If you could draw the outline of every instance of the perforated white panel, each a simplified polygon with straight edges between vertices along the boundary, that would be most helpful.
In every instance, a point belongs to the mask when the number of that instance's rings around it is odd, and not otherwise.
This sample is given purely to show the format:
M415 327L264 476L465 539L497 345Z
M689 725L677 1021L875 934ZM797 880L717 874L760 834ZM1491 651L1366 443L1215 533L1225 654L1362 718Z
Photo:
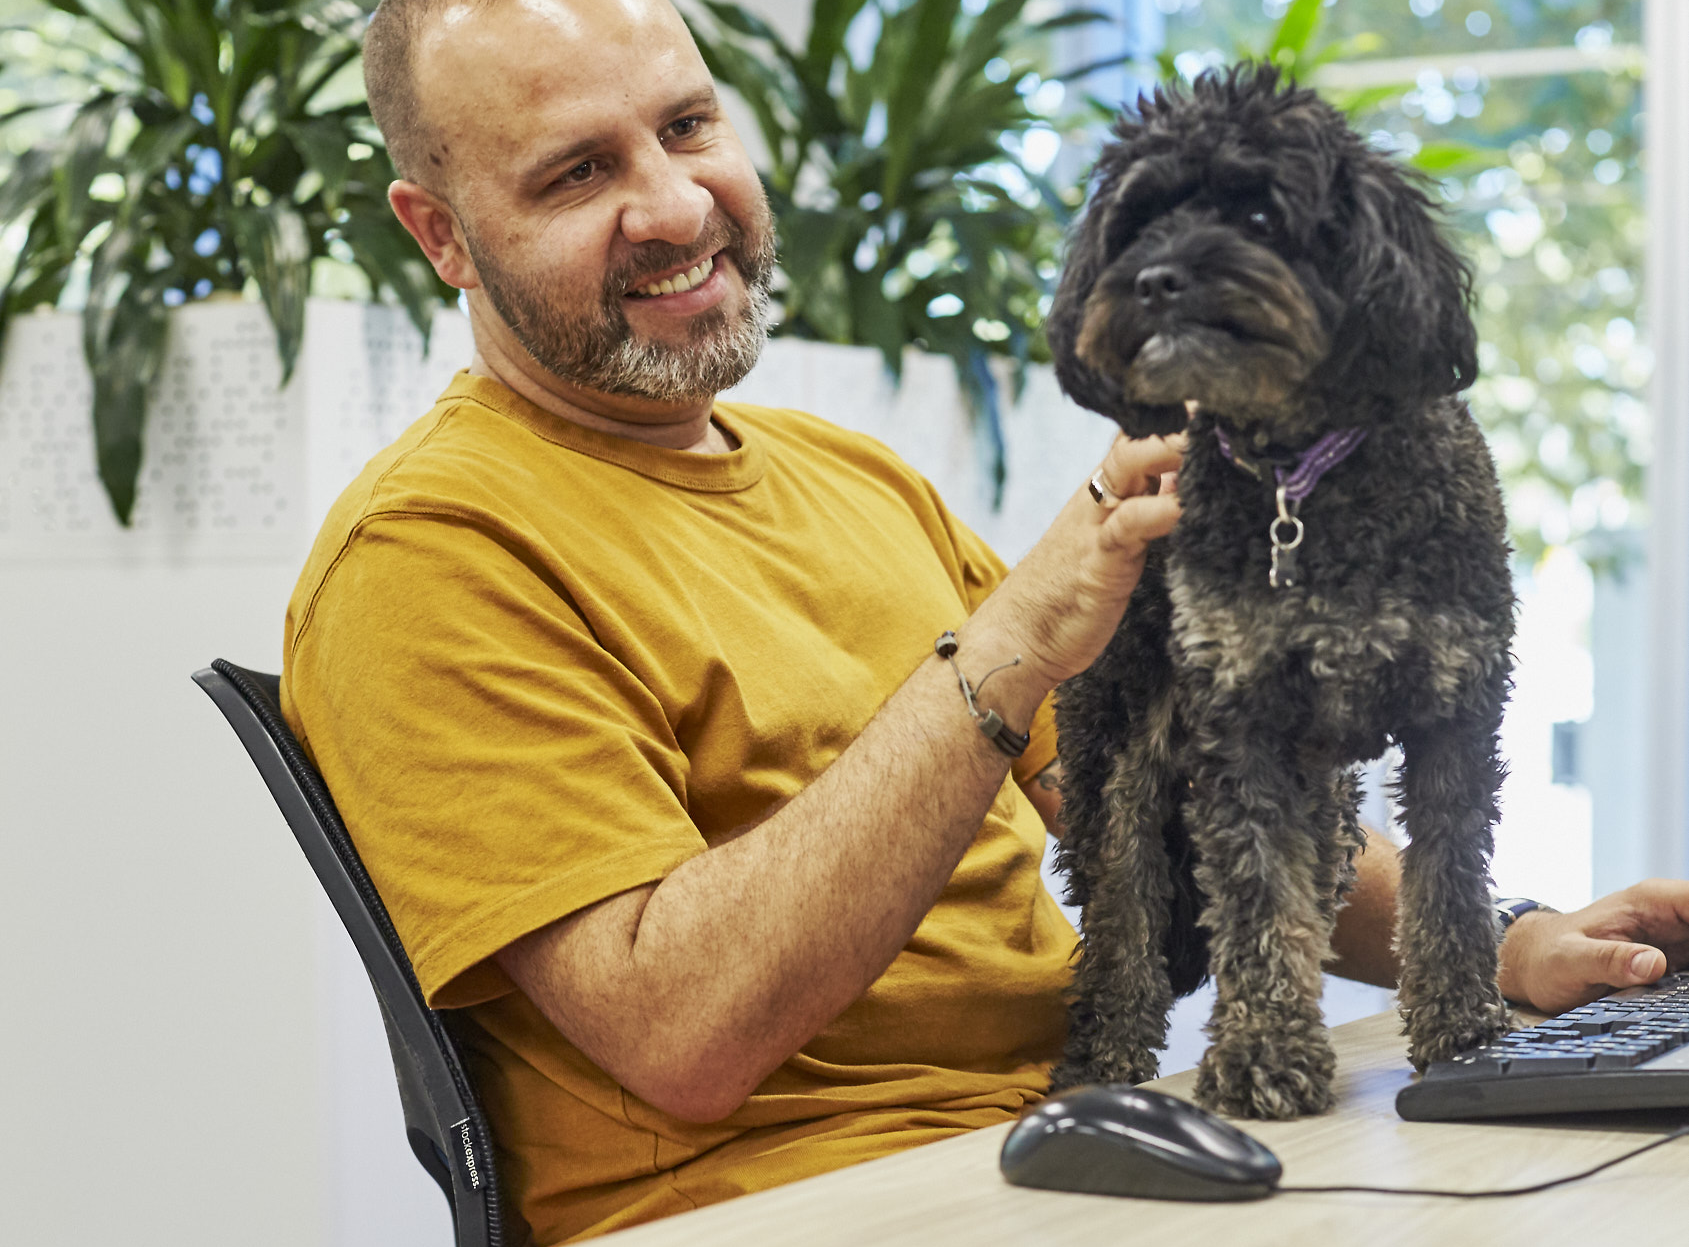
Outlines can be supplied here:
M169 353L153 401L133 530L118 528L94 470L89 379L81 354L79 318L67 315L30 316L13 323L0 373L0 558L144 559L300 558L330 505L373 455L429 409L452 375L473 357L468 323L453 309L436 315L430 355L400 308L313 299L299 363L287 391L276 390L280 372L270 325L261 305L237 302L193 305L174 312ZM902 387L892 387L876 351L781 339L770 343L756 371L727 397L805 410L881 438L930 479L957 512L1011 561L1028 548L1106 450L1113 426L1062 398L1048 369L1032 368L1022 402L1009 406L1006 373L1002 375L1009 473L1001 508L992 509L985 456L960 398L949 360L908 351Z
M90 414L91 382L82 356L79 318L68 315L32 316L13 322L0 375L0 553L28 556L179 554L274 547L299 507L302 478L298 421L276 388L280 373L272 334L261 307L231 303L186 307L173 315L169 350L152 401L133 529L125 534L117 525L96 474Z
M473 350L467 319L454 310L442 309L435 317L428 356L424 358L421 338L401 309L377 305L324 301L311 304L305 349L310 361L302 399L309 413L309 530L314 533L330 505L370 458L430 409L455 372L469 364Z
M451 374L470 360L468 323L454 311L438 317L436 348L425 363L419 336L401 311L388 307L313 300L309 306L304 347L289 388L279 391L280 365L268 316L257 303L230 302L190 305L173 312L167 357L152 397L133 528L118 526L95 470L90 410L91 382L82 354L79 317L61 314L23 317L12 323L0 372L0 558L142 561L156 559L297 558L329 504L368 457L428 408Z

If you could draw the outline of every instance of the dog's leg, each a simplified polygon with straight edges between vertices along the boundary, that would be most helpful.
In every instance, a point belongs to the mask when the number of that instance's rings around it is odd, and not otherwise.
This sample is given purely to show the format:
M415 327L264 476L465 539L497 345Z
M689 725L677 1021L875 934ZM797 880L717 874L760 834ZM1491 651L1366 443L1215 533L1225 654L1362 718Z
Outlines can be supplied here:
M1333 922L1357 876L1353 858L1365 847L1365 835L1359 822L1359 778L1353 768L1343 767L1333 772L1328 783L1314 787L1314 805L1309 824L1319 836L1317 844L1319 852L1316 887L1323 917Z
M1403 735L1404 762L1401 781L1405 825L1411 841L1402 854L1402 881L1398 898L1397 948L1401 964L1398 999L1409 1042L1409 1057L1418 1068L1494 1038L1508 1030L1508 1012L1497 986L1497 947L1489 895L1488 864L1493 845L1492 826L1499 815L1496 798L1504 772L1497 746L1499 711L1494 716L1451 722Z
M1209 901L1202 920L1210 935L1210 962L1219 992L1208 1028L1211 1044L1199 1068L1196 1097L1204 1105L1233 1115L1279 1119L1324 1111L1331 1106L1335 1060L1319 1007L1335 909L1318 895L1322 842L1332 839L1330 827L1313 831L1300 824L1311 804L1278 755L1255 756L1234 738L1193 732L1214 746L1192 761L1193 794L1186 813L1199 854L1197 879ZM1328 783L1323 773L1307 783Z
M1090 1082L1141 1082L1157 1076L1157 1051L1164 1047L1172 993L1164 949L1174 884L1161 830L1172 815L1171 696L1165 695L1148 707L1119 756L1101 796L1106 822L1082 919L1082 945L1072 987L1066 1056L1051 1074L1052 1091Z

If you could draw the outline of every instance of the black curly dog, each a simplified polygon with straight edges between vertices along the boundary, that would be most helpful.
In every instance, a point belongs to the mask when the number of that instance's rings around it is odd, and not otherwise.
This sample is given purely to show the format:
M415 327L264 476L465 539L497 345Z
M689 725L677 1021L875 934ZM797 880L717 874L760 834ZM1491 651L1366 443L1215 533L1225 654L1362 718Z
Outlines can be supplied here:
M1513 601L1502 501L1487 446L1459 394L1476 375L1470 272L1439 234L1430 201L1407 174L1365 144L1335 110L1267 67L1243 66L1140 101L1103 153L1048 322L1057 373L1067 393L1137 437L1185 429L1190 439L1178 480L1183 517L1149 565L1109 650L1057 694L1066 830L1057 857L1084 917L1067 1052L1052 1085L1154 1078L1170 1005L1212 973L1219 992L1197 1086L1201 1102L1231 1114L1281 1119L1329 1108L1334 1059L1319 1007L1333 924L1362 846L1353 765L1399 743L1405 761L1398 782L1408 835L1398 907L1399 1001L1415 1065L1445 1058L1506 1029L1486 875L1500 780L1497 734L1509 686Z

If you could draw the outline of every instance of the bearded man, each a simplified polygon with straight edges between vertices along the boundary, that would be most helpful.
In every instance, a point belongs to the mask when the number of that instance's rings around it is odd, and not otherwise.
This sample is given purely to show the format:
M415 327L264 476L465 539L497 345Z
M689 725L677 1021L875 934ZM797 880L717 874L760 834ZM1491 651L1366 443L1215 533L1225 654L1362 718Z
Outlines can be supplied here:
M928 485L882 446L803 414L715 401L753 366L763 339L774 242L765 198L685 26L664 0L383 0L365 41L370 102L399 173L390 202L442 279L465 291L477 351L434 408L367 467L330 513L288 609L283 708L329 783L433 1006L463 1011L474 1077L492 1120L510 1197L542 1244L591 1235L1012 1118L1042 1093L1062 1040L1072 931L1038 877L1046 825L1057 827L1049 691L1096 657L1120 620L1150 542L1173 526L1178 498L1155 484L1179 462L1176 441L1116 442L1099 470L1100 501L1082 488L1012 573L950 515ZM1510 995L1555 1008L1601 984L1653 980L1673 954L1689 939L1684 888L1662 884L1576 915L1527 914L1503 946ZM1337 932L1338 971L1388 983L1395 856L1376 842Z

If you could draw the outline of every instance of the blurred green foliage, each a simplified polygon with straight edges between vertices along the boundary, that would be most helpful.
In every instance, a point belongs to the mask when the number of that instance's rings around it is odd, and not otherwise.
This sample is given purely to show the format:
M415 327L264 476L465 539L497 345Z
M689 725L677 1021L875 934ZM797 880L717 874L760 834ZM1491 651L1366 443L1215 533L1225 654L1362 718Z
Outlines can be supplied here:
M0 136L6 164L0 199L0 335L9 316L43 305L82 309L84 349L94 380L93 418L100 474L120 523L130 520L142 453L147 397L165 351L168 307L223 291L250 291L263 300L275 329L285 382L302 342L306 298L315 284L344 292L349 272L362 276L362 293L392 291L427 338L434 306L456 294L439 282L387 207L385 189L393 174L362 99L358 40L368 13L352 0L9 0L0 32Z
M1578 48L1593 52L1634 49L1642 37L1640 0L1339 0L1321 5L1310 47L1361 43L1383 58L1437 57L1441 68L1422 69L1414 82L1382 86L1347 102L1359 128L1436 174L1454 233L1476 267L1481 374L1469 399L1489 438L1507 489L1513 538L1522 558L1533 563L1555 546L1570 545L1599 569L1608 562L1616 534L1646 522L1642 480L1649 455L1649 420L1644 398L1653 360L1639 321L1645 226L1641 165L1642 87L1638 57L1614 56L1607 70L1524 76L1485 73L1482 55L1507 49ZM1185 77L1266 42L1292 6L1265 0L1156 0L1166 19L1166 64Z
M391 173L363 105L354 42L367 0L0 0L0 319L38 304L84 308L102 471L120 517L132 506L147 381L162 351L162 307L228 289L264 297L287 364L297 350L305 292L398 295L424 330L435 301L449 299L387 210L382 190ZM1152 0L1165 17L1165 45L1150 76L1185 77L1244 55L1270 55L1303 76L1395 58L1437 57L1412 80L1324 91L1376 139L1433 175L1478 274L1482 374L1470 397L1505 476L1516 546L1528 561L1565 544L1600 562L1605 534L1642 524L1650 354L1639 326L1642 244L1640 69L1634 60L1597 72L1518 76L1485 72L1482 54L1520 48L1624 48L1640 41L1640 0ZM910 343L951 356L1001 474L1002 443L991 357L1022 363L1046 357L1039 331L1059 261L1061 237L1115 101L1085 101L1049 64L1057 45L1072 54L1098 15L1050 0L814 0L803 46L788 43L745 7L702 0L690 13L711 70L749 104L771 158L763 172L782 238L782 333L879 347L894 373Z
M776 334L878 347L894 377L910 344L949 356L989 445L998 490L1004 478L997 384L987 362L995 355L1014 360L1017 385L1024 363L1048 358L1040 331L1056 274L1062 235L1080 191L1059 192L1045 174L1061 143L1050 119L1063 105L1066 88L1048 74L1043 55L1050 32L1098 23L1103 16L1082 8L1028 21L1028 0L814 0L803 46L790 44L751 10L718 0L700 0L691 24L707 64L750 108L769 156L762 174L777 225L783 279Z

